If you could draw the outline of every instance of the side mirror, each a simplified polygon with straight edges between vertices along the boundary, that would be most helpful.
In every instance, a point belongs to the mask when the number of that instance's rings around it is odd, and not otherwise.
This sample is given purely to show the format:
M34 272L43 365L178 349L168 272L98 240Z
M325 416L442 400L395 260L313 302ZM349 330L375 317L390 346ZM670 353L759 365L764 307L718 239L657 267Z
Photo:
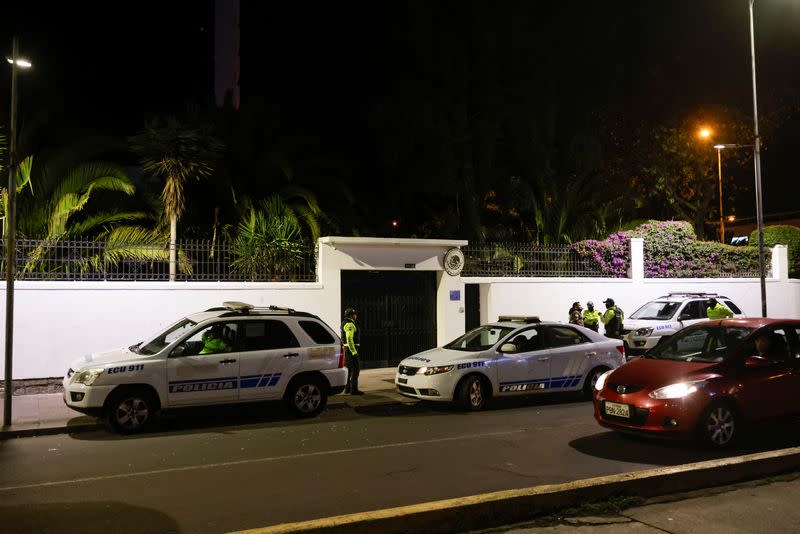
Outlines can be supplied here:
M761 367L766 366L771 364L771 361L766 358L756 355L754 355L747 358L745 362L745 367Z
M691 314L686 313L679 315L679 321L692 320L693 318Z
M185 352L186 350L186 346L184 345L179 345L173 349L170 354L170 357L178 357L182 356Z
M515 344L511 343L504 343L500 348L500 352L503 353L512 353L517 352L517 348Z

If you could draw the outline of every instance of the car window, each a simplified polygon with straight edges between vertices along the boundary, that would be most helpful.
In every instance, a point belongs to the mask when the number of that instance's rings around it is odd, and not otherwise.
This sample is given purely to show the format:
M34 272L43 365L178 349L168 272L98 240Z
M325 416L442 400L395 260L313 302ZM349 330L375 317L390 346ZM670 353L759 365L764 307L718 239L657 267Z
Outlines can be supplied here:
M317 344L325 345L335 343L336 341L329 331L321 323L314 321L299 321L300 326L307 335Z
M224 323L214 323L197 331L183 342L184 350L182 356L213 354L224 353L233 351L237 340L237 332L239 325L234 322L228 322Z
M577 331L568 327L554 326L548 327L549 335L549 347L554 348L579 344L589 341L586 337Z
M282 321L274 320L266 320L264 321L247 321L243 322L243 334L241 340L240 350L247 352L252 351L267 350L299 347L300 345L297 339L286 324Z
M168 328L152 340L133 351L141 354L150 355L158 353L171 343L188 332L198 324L188 319L183 319Z
M752 328L735 327L708 326L697 328L688 328L681 331L664 342L647 352L645 356L647 358L695 362L714 363L723 361L730 355L735 353L743 341L753 330Z
M790 337L793 337L794 344L793 345L794 348L790 351L791 358L796 359L800 359L800 327L795 327L790 329Z
M724 304L735 314L739 315L743 313L742 312L740 308L730 300L723 300Z
M509 337L504 343L513 343L517 348L516 353L530 352L542 349L544 345L540 331L536 328L532 328L522 331L516 332Z
M775 328L763 331L754 336L748 347L748 355L757 355L776 362L785 362L789 360L791 352L790 349L789 337L785 328ZM759 343L760 339L766 340L764 344Z
M469 352L476 352L490 349L492 347L515 330L515 328L503 327L499 326L485 325L472 330L466 333L443 347L447 349L464 351Z
M680 303L676 302L658 301L654 301L646 304L634 312L630 317L631 319L654 320L668 320L673 317Z
M684 308L681 312L681 317L687 316L686 320L707 319L706 302L704 301L699 301L690 301Z

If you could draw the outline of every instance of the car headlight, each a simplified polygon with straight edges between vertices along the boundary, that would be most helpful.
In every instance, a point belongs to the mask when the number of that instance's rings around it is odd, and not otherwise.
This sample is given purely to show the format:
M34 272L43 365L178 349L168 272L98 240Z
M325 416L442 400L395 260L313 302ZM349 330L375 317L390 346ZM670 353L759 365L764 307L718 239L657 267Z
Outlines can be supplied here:
M653 327L647 327L645 328L641 328L634 331L634 335L637 336L647 336L651 335L653 331Z
M419 368L416 374L431 375L445 373L451 371L454 367L454 365L447 365L449 366L427 367L423 367Z
M600 392L604 387L607 378L613 371L614 370L609 370L599 376L595 385L595 389Z
M649 395L651 398L658 399L676 399L685 397L697 391L702 382L702 381L683 382L674 384L652 391Z
M82 371L75 374L73 381L75 383L81 383L88 386L93 384L100 375L104 372L104 368L96 368Z

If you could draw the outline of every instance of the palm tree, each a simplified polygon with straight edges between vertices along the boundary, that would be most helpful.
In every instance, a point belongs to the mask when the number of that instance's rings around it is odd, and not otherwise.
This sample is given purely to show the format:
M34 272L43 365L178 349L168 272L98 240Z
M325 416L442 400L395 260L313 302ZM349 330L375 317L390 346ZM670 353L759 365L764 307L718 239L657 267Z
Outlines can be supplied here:
M213 173L215 161L223 149L223 145L204 128L197 128L186 126L173 117L169 117L164 121L154 120L146 124L144 129L130 140L132 151L138 155L144 170L165 180L165 184L161 194L166 214L170 222L170 281L175 281L176 261L177 222L181 217L185 209L184 186L186 181L191 178L199 179L209 177Z

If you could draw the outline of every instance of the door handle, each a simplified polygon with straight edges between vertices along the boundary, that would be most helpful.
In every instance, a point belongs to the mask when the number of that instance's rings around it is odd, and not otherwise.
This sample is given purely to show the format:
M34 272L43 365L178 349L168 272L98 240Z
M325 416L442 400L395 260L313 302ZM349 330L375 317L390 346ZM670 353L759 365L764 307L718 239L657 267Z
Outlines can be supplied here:
M299 356L299 353L288 353L283 355L284 358L296 357Z
M541 357L536 361L545 362L543 361L547 361L551 358L547 357Z
M234 359L225 359L227 360L222 360L218 363L223 364L227 364L234 363L238 360Z
M592 357L597 355L597 352L587 352L585 356Z

